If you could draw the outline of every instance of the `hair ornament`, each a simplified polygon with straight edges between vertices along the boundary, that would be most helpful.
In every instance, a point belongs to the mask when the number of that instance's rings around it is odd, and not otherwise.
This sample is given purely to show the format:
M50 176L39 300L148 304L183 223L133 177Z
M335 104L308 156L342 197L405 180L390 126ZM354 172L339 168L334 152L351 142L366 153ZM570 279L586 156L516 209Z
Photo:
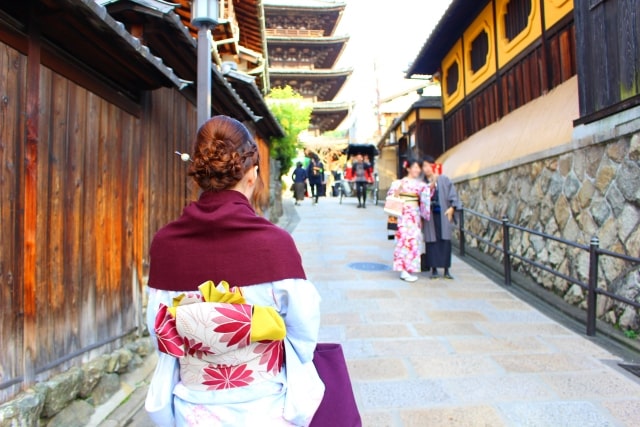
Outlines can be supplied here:
M193 162L193 161L188 153L180 153L179 151L175 151L175 154L179 156L183 162L187 162L189 161Z

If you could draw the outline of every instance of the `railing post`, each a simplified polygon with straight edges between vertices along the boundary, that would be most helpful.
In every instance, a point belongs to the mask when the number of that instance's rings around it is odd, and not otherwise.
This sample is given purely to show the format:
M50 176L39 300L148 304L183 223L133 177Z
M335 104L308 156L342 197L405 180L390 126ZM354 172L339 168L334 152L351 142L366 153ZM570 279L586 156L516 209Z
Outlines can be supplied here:
M509 222L508 218L505 214L502 218L503 234L503 255L504 273L504 277L505 285L511 285L511 268L510 251L509 228Z
M459 211L459 246L460 256L465 256L465 245L464 224L464 209L461 204L461 208Z
M599 240L596 236L591 238L590 245L589 272L587 302L587 317L586 334L589 336L595 336L596 332L596 315L597 293L596 293L598 278L598 260L599 256L598 252L599 244Z

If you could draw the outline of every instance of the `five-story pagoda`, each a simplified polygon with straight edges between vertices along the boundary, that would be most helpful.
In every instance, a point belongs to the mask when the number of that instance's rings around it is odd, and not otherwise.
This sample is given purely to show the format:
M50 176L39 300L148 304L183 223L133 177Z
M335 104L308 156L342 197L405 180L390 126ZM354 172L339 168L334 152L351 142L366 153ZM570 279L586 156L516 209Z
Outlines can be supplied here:
M315 0L277 0L268 0L264 5L270 84L271 88L290 86L307 100L313 102L310 131L318 135L337 128L346 117L349 111L349 103L332 102L352 72L352 69L336 69L335 66L348 41L348 36L336 36L335 31L346 6L344 2L336 2Z

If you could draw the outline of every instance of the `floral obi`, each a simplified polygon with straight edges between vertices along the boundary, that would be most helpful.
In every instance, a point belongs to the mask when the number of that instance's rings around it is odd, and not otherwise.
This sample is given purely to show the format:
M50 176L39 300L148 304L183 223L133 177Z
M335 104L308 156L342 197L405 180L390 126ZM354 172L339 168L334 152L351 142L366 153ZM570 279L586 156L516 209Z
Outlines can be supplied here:
M286 330L283 319L272 307L246 304L239 287L229 290L229 285L223 281L217 288L209 281L199 286L200 292L187 293L175 298L171 308L161 303L155 322L159 350L180 359L180 380L187 388L200 391L236 388L258 383L271 378L281 371L284 359L284 341Z

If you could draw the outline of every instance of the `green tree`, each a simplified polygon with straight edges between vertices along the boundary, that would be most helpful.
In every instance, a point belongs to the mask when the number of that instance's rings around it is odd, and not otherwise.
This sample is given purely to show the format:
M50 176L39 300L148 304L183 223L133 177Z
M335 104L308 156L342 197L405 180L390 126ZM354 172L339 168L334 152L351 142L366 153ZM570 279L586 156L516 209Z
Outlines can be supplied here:
M301 132L308 129L310 121L312 109L311 105L304 102L303 97L287 85L283 88L274 88L266 98L267 103L274 116L278 121L285 132L285 136L281 138L272 138L270 152L271 157L279 161L281 166L280 175L286 174L292 166L298 152L301 146L297 138Z

